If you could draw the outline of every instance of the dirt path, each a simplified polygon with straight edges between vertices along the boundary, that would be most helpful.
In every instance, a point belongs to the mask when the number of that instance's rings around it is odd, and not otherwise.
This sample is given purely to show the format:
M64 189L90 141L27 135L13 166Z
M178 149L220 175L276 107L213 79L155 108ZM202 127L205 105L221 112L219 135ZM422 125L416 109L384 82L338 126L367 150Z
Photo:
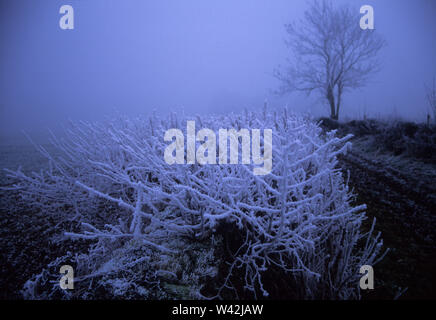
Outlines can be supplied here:
M362 150L357 147L354 151L341 159L342 169L351 171L350 184L357 196L356 203L367 203L367 213L369 217L377 219L376 229L382 232L385 246L390 248L390 252L380 264L375 267L376 290L366 295L370 298L381 298L392 299L398 291L398 287L409 289L400 297L403 299L436 298L436 248L435 244L436 216L436 178L429 170L425 170L426 165L417 163L411 159L411 166L404 168L395 168L392 161L383 161L384 157L371 158Z

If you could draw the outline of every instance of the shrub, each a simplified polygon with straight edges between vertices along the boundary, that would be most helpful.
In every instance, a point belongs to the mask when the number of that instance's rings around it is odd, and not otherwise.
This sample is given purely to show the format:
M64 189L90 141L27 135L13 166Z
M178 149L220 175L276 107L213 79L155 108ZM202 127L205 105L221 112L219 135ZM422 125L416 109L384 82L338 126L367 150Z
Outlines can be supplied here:
M19 171L9 171L9 176L14 178L23 198L46 210L48 214L60 214L65 220L73 216L81 222L82 230L66 230L65 237L94 241L87 255L70 256L84 289L59 296L58 273L46 271L27 282L25 288L26 297L99 298L90 288L105 288L100 296L135 298L169 298L171 289L178 288L178 295L202 298L235 298L249 296L259 298L269 296L270 286L264 281L272 274L279 274L297 299L359 299L359 267L365 264L374 265L381 257L382 241L371 233L361 234L360 229L365 216L365 206L351 207L352 194L338 166L336 156L351 148L350 137L337 138L333 130L322 136L320 127L310 120L285 112L269 114L265 111L196 118L197 124L217 132L219 128L268 128L273 130L273 168L270 174L261 177L253 174L253 165L168 165L164 160L164 132L170 128L178 128L186 133L185 124L190 118L178 118L174 113L167 118L151 117L147 119L119 118L103 122L71 124L63 138L52 137L57 153L52 155L43 148L39 148L49 161L49 169L37 174L27 175ZM227 237L225 225L232 225L239 233L239 240L223 262L217 254L217 250L223 250L223 237ZM212 288L201 290L207 282L217 284ZM47 268L59 267L59 260ZM237 274L242 285L234 283ZM226 271L218 273L218 266Z

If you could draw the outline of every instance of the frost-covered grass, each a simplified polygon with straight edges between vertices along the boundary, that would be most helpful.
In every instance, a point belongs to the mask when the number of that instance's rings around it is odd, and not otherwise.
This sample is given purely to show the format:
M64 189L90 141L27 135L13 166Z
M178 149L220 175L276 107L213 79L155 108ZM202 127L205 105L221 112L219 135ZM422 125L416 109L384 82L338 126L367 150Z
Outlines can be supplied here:
M352 199L346 180L337 166L337 155L345 153L351 147L350 136L339 138L332 131L323 136L318 125L310 120L285 112L269 113L265 111L194 118L199 126L216 131L220 128L273 129L273 171L265 176L255 176L250 165L167 165L163 155L166 144L163 140L165 130L176 127L185 132L187 118L180 118L173 114L166 118L151 117L131 119L122 117L97 123L72 123L62 138L53 137L54 153L40 146L39 150L48 160L48 169L29 175L20 170L7 172L16 181L12 189L19 192L23 201L61 221L74 221L62 235L67 238L85 242L90 247L87 253L70 253L55 260L26 283L23 291L25 298L92 298L111 297L160 299L173 297L214 298L268 297L271 290L269 276L278 274L285 288L291 288L293 297L304 299L359 299L359 267L365 264L374 265L381 257L382 243L378 235L360 233L361 225L365 217L365 205L354 207L350 204ZM60 264L73 264L79 289L71 292L60 290L58 282ZM228 246L228 235L222 226L232 226L227 229L239 233L238 241ZM223 243L227 244L227 256L219 255L225 249Z

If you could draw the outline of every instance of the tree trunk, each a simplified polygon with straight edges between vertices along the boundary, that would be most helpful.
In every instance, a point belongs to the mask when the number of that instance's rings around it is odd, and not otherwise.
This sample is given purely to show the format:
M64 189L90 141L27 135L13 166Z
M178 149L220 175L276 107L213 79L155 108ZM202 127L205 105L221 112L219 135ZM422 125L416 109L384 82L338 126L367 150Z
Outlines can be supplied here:
M342 87L341 85L338 85L337 97L336 101L337 99L336 111L335 116L336 114L336 120L338 120L339 116L340 105L341 103Z
M337 120L337 115L335 111L335 99L334 95L333 88L329 87L327 90L327 99L329 103L330 107L331 115L330 113L330 118L336 120Z
M338 120L338 115L335 111L335 104L331 102L330 103L331 109L331 113L330 118L334 120Z

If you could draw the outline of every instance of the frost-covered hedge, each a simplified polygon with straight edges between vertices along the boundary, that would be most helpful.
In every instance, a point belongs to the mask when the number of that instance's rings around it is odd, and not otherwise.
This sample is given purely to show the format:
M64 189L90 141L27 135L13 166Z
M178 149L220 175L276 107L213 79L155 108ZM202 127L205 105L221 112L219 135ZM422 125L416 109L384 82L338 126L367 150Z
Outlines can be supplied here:
M158 298L180 297L211 298L265 297L269 295L268 277L271 270L280 271L281 279L275 279L275 287L285 282L297 298L312 299L351 299L359 297L359 267L366 264L374 265L380 257L382 242L379 237L361 233L361 225L365 217L365 206L353 207L350 203L352 195L337 164L337 156L350 148L349 136L338 139L333 131L324 136L317 124L307 119L285 112L270 113L264 112L201 117L183 117L173 114L166 118L154 116L144 119L118 118L97 123L72 123L62 138L53 137L54 153L39 148L49 161L49 168L43 172L27 175L19 171L8 173L16 179L16 186L24 199L50 214L58 214L63 220L76 219L82 227L65 230L64 236L89 243L89 252L80 254L69 253L55 261L45 270L28 281L23 291L26 298L94 298L99 297ZM164 132L170 128L178 128L186 133L186 120L195 120L198 128L209 128L217 132L221 128L273 129L273 169L269 175L255 176L251 165L168 165L164 160ZM64 291L59 288L59 266L68 262L75 266L76 284L87 284L76 290ZM226 231L223 225L234 227L242 238L225 258L221 254ZM234 284L235 277L243 284Z

